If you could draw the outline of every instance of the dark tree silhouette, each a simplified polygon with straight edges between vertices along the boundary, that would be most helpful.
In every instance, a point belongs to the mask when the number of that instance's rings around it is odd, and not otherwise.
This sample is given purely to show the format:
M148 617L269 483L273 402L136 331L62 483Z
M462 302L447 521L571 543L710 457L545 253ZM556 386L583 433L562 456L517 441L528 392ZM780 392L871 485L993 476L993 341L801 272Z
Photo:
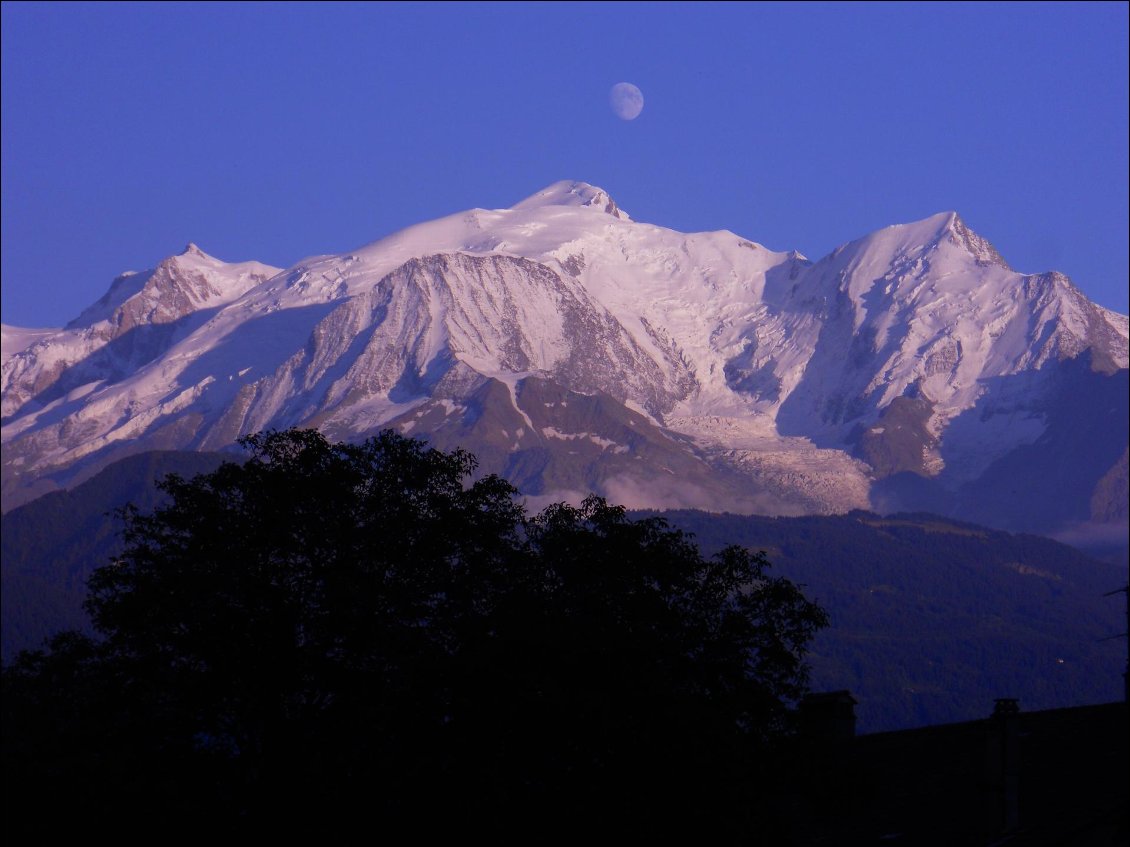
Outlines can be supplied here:
M592 496L578 508L560 504L528 519L511 485L493 475L472 481L476 461L466 452L443 453L388 431L359 445L332 444L315 431L289 431L244 438L250 459L189 480L171 476L162 483L168 502L149 514L124 509L126 552L91 577L87 605L101 638L61 635L46 652L25 653L4 674L4 756L10 832L45 831L38 799L64 791L82 826L169 825L291 832L367 824L373 831L445 827L515 834L615 826L639 833L686 825L723 831L741 824L738 809L756 781L757 756L786 731L790 705L805 691L804 647L827 618L793 583L768 575L765 557L734 547L707 561L689 537L658 520L628 521L623 510Z

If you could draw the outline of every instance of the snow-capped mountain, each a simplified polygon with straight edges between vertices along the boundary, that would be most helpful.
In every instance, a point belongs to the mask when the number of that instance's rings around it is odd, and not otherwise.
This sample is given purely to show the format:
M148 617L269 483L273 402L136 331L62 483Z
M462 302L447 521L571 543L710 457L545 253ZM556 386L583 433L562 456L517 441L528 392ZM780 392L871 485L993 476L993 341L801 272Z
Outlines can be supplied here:
M108 292L60 331L3 326L2 408L5 421L34 399L36 407L81 386L120 380L164 353L177 339L188 334L207 315L278 273L280 269L254 262L227 265L207 255L191 242L181 254L166 259L157 268L143 273L126 272L114 280Z
M1092 304L1062 274L1018 274L953 212L882 230L845 245L814 264L795 252L777 252L727 231L687 234L633 221L601 188L561 181L506 210L472 210L409 228L347 254L315 257L282 272L256 263L224 264L191 247L148 273L119 277L104 297L61 331L3 328L4 507L85 477L119 456L146 449L224 449L245 433L294 425L317 426L334 438L358 438L390 425L446 448L463 445L534 498L574 497L591 489L632 506L681 506L777 513L832 512L856 508L924 505L997 523L1126 516L1125 501L1101 496L1126 469L1128 319ZM1024 478L1020 496L998 490ZM1008 498L1003 519L991 504Z

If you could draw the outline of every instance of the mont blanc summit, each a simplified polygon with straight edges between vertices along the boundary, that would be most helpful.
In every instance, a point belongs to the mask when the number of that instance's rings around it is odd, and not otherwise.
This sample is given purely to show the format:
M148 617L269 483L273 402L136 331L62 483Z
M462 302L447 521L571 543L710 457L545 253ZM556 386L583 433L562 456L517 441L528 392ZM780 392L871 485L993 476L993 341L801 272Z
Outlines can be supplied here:
M1061 273L1021 274L953 211L881 230L843 245L815 263L794 251L779 252L730 231L683 233L633 220L602 188L568 180L550 186L505 210L473 209L409 228L345 254L312 258L284 271L254 262L223 263L192 245L148 272L118 277L104 296L61 330L3 328L3 488L5 509L55 487L72 484L124 455L150 449L224 450L248 432L293 426L315 426L334 438L354 439L390 426L446 448L464 446L539 502L598 492L627 505L785 514L841 512L856 508L924 508L1019 530L1086 521L1125 522L1127 442L1128 319L1093 304Z

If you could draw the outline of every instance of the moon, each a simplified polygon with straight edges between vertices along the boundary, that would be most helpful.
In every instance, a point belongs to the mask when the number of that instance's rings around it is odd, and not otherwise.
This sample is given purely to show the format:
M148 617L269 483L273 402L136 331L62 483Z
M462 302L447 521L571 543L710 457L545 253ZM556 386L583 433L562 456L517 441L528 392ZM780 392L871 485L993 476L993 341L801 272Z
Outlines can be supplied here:
M619 82L612 87L609 94L609 102L614 113L621 119L627 121L635 119L642 111L644 104L644 98L639 88L633 84L626 82Z

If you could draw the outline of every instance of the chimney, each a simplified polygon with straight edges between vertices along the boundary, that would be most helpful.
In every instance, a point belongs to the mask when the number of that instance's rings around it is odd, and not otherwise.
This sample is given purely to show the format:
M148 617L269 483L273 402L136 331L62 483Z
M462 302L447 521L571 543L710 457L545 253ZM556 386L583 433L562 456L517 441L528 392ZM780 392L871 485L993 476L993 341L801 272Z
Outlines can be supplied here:
M991 814L1001 832L1015 831L1019 824L1019 780L1020 764L1019 701L1014 698L999 698L994 701L994 709L989 722L986 765L989 791L993 794Z

